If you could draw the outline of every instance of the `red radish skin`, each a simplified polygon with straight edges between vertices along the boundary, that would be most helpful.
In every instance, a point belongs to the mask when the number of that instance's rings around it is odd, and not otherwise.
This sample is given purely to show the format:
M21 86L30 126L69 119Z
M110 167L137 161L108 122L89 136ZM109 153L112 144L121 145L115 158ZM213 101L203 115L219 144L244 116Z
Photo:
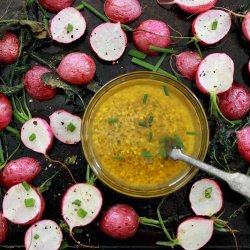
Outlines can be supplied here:
M229 31L231 27L231 17L230 13L227 12L222 10L216 10L212 9L200 14L196 17L192 24L192 31L193 35L197 38L199 42L205 45L211 45L216 43L223 39L227 34ZM217 22L216 27L217 28L213 27L213 22Z
M134 236L138 229L139 222L139 218L136 212L131 206L124 204L119 204L113 206L106 211L105 212L102 217L100 223L100 229L106 234L114 238L121 239L125 239Z
M95 74L96 70L96 65L94 60L88 55L84 53L76 52L69 54L65 56L59 65L57 69L57 72L62 79L70 83L80 85L84 85L89 83L93 78Z
M247 88L240 84L233 84L233 86L227 91L219 95L219 107L224 116L230 120L235 120L244 118L249 112L250 110L250 92Z
M24 181L28 182L28 183L32 181L40 172L41 170L41 166L39 161L34 158L30 157L24 157L8 162L0 174L0 183L7 189L8 189L14 185L15 185Z
M45 9L52 12L58 12L62 10L67 7L71 6L74 1L75 0L39 0L40 3L43 7Z
M248 66L248 72L250 75L250 61L249 59Z
M217 0L197 0L193 1L187 0L176 0L168 2L163 2L159 0L156 1L160 4L167 5L176 4L183 10L190 13L200 13L212 8L217 2Z
M82 37L85 32L86 28L86 23L85 19L81 13L81 12L77 10L78 9L71 7L69 7L62 10L56 15L55 15L51 21L50 26L50 30L52 37L53 40L63 44L68 44Z
M243 158L248 162L250 162L250 126L248 126L236 132L237 138L237 142L238 150Z
M0 131L6 128L9 124L11 120L12 116L12 108L11 104L9 100L4 94L0 93L0 115L1 113L0 120Z
M171 44L170 34L170 30L168 26L162 21L156 20L146 20L139 24L136 30L139 30L133 32L133 41L138 50L139 50L150 55L158 55L158 52L149 49L149 46L156 46L162 48L164 48Z
M244 18L244 19L242 23L242 31L245 37L249 42L250 40L250 11L249 11Z
M0 211L0 244L2 244L5 240L8 234L8 221L4 218L2 213Z
M177 55L176 56L176 67L180 74L184 77L190 80L195 80L197 70L199 65L202 60L202 59L198 53L194 51L185 51Z
M18 57L19 53L19 40L16 34L12 32L6 32L3 37L4 38L0 39L0 63L9 64L11 64L15 62Z
M56 90L49 86L45 86L41 78L43 74L50 72L52 71L46 68L47 67L39 66L34 66L34 67L27 71L24 78L24 85L25 89L30 96L35 100L42 101L48 100L53 98L56 96L57 92Z
M142 9L138 0L125 0L127 1L121 0L106 0L104 4L104 11L106 15L111 21L124 23L124 24L132 22L138 18L142 13Z

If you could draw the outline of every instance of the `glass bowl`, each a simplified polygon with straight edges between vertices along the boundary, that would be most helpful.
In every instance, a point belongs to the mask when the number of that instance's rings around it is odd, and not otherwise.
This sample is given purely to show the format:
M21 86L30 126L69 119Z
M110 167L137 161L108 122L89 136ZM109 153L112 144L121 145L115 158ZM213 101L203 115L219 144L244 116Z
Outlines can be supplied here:
M157 197L169 194L179 189L192 179L198 170L188 164L178 161L173 161L166 156L170 145L169 137L175 137L177 143L181 143L185 153L203 161L206 155L209 141L209 128L205 112L197 98L186 86L179 82L157 73L145 71L138 71L119 76L105 84L94 96L90 101L83 117L81 135L83 149L86 159L94 172L102 182L117 192L130 196L144 198Z

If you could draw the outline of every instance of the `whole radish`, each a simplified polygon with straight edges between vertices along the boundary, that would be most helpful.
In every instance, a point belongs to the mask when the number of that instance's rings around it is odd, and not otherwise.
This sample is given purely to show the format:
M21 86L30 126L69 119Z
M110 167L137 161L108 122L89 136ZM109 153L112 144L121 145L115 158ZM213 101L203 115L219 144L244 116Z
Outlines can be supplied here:
M236 132L237 140L237 142L238 150L243 158L248 162L250 162L250 126L248 126Z
M62 10L67 7L71 6L74 1L75 0L39 0L40 4L47 10L53 12L58 12Z
M2 244L6 238L8 234L8 221L4 218L2 213L0 211L0 244Z
M85 19L81 13L77 9L72 7L69 7L62 10L56 15L55 15L51 21L50 26L50 30L53 41L54 40L58 42L63 44L67 44L72 42L80 38L85 33L86 27L86 23Z
M195 80L197 70L199 65L202 60L202 59L198 53L194 51L185 51L177 55L176 56L176 67L180 74L184 77L190 80Z
M15 185L24 181L28 182L28 183L32 181L40 172L41 170L41 166L39 162L39 161L34 158L30 157L24 157L8 162L0 174L0 184L1 184L7 189L8 189L14 185Z
M151 50L150 51L149 46L156 46L162 48L164 48L171 44L170 34L170 30L166 24L162 21L156 20L146 20L139 24L136 29L133 33L133 41L138 50L151 55L156 55L159 53L156 51Z
M223 93L218 96L219 100L219 107L221 111L225 117L231 120L235 120L244 118L249 112L250 110L250 92L247 88L240 84L233 84L233 85L230 89Z
M250 61L249 59L248 66L248 72L250 75Z
M131 206L124 204L117 204L108 209L103 215L100 222L100 226L99 226L102 231L108 235L114 238L121 239L125 239L134 236L138 229L139 222L139 218L136 212Z
M51 87L49 86L45 86L41 78L42 75L48 72L52 71L46 68L47 67L39 66L34 66L34 67L27 71L24 78L24 85L25 89L30 96L34 99L39 101L43 101L51 99L55 97L57 93L57 91Z
M158 3L162 5L169 5L176 4L183 10L190 13L198 13L203 12L209 9L210 9L216 4L217 0L197 0L193 1L187 0L175 0L166 2L162 2L159 0L157 0Z
M9 64L11 64L15 62L18 57L19 53L19 40L16 34L12 32L6 32L3 37L4 38L0 39L0 63Z
M95 74L96 70L96 65L94 60L88 55L84 53L76 52L67 55L63 58L57 69L57 72L62 79L70 83L80 85L88 84L93 78Z
M106 15L110 20L114 22L129 23L135 20L141 15L142 11L142 9L138 0L125 0L127 1L121 0L106 0L104 4L104 11Z
M1 113L0 120L0 131L6 128L10 122L12 117L12 108L11 104L9 100L4 94L0 93L0 115Z
M250 10L245 16L243 21L242 24L242 31L245 37L249 42L250 40Z

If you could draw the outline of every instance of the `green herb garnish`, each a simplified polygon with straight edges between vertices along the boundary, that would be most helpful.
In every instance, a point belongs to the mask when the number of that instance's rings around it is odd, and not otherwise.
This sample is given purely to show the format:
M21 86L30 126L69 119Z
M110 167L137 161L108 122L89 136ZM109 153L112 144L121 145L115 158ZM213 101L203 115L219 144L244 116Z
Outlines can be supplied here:
M87 212L81 208L77 211L77 215L81 217L81 218L85 218L87 214Z
M142 150L141 155L146 158L151 158L152 157L152 153L149 151L143 151Z
M132 50L129 50L128 54L129 56L144 60L146 58L147 54L144 53L135 49L130 49Z
M29 136L29 139L31 142L35 140L36 139L36 135L37 134L33 133Z
M165 96L169 96L169 94L168 89L166 85L164 85L162 86Z
M28 198L30 199L25 199L24 202L26 207L34 207L35 203L35 200L32 198Z
M144 94L143 99L143 104L146 104L147 103L148 95L149 94Z
M125 159L125 157L123 156L116 155L118 156L113 156L113 159L117 160L121 160Z
M148 124L152 124L154 117L155 116L151 115L148 117Z
M70 165L75 164L77 159L77 155L71 155L73 156L69 156L65 158L64 162L66 165Z
M176 148L183 149L184 147L183 141L182 140L180 136L181 135L175 134L174 136L175 140L175 144Z
M81 204L81 200L76 200L71 203L77 206L80 206Z
M73 25L69 23L69 25L68 23L66 30L67 28L67 33L71 33L73 30Z
M218 25L218 21L216 20L212 22L211 30L212 28L212 30L216 30Z
M138 125L142 127L147 127L147 123L144 121L140 121L139 123L138 121Z
M212 188L213 187L208 187L210 188L205 189L205 198L210 199L211 198Z
M112 125L116 123L118 123L118 119L116 118L108 118L108 122L111 126Z
M26 191L29 191L31 188L27 182L25 180L24 182L23 180L22 185Z
M168 155L167 156L167 151L165 147L160 147L159 152L161 157L165 160L167 159Z
M150 131L148 135L148 139L147 137L149 143L150 142L151 142L153 138L153 133Z
M41 237L37 234L35 234L33 238L36 240L40 238Z
M195 135L198 134L194 131L186 131L186 134L189 135Z
M69 123L67 126L67 131L74 132L76 128L76 127L73 123Z

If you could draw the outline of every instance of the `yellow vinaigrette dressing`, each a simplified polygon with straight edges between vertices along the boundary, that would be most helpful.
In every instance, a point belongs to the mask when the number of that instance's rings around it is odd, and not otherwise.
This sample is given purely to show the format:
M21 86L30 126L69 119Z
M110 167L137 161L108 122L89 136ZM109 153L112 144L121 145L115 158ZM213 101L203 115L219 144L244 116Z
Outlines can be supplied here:
M146 187L164 184L169 181L177 180L187 174L191 167L180 161L174 161L166 157L166 143L168 137L176 137L180 138L184 145L184 152L195 157L200 146L198 138L201 132L199 121L193 106L181 92L172 86L153 79L139 79L128 81L117 86L108 95L104 94L100 99L94 115L92 116L91 137L94 152L98 161L108 173L112 175L121 182L134 186L142 186Z

